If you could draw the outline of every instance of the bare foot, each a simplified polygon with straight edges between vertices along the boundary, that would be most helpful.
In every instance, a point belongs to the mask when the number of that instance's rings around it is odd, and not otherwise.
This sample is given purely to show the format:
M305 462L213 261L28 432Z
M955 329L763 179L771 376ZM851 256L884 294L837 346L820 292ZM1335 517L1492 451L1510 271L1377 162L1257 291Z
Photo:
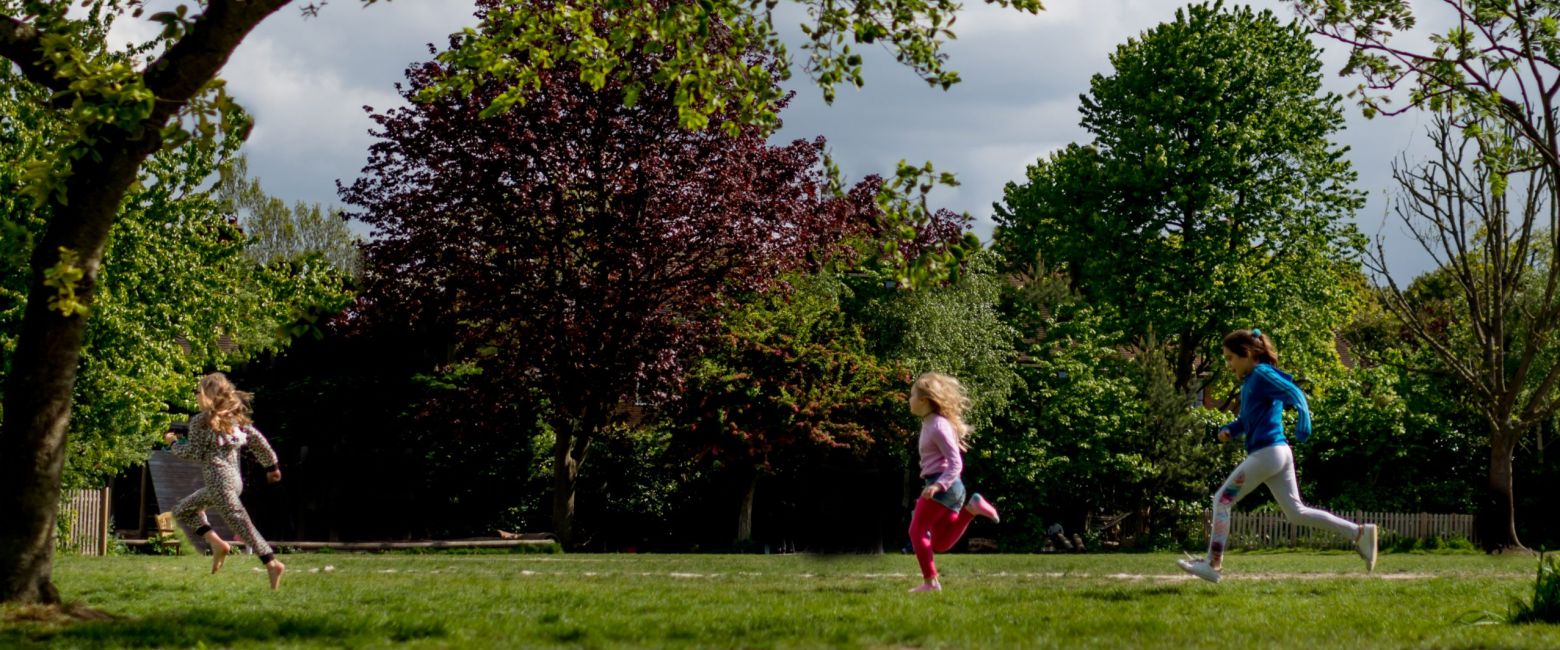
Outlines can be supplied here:
M214 540L208 539L212 550L212 574L216 574L223 566L226 558L229 554L231 550L231 545L219 538Z
M285 571L285 565L278 560L273 559L266 567L272 591L278 590L282 575Z

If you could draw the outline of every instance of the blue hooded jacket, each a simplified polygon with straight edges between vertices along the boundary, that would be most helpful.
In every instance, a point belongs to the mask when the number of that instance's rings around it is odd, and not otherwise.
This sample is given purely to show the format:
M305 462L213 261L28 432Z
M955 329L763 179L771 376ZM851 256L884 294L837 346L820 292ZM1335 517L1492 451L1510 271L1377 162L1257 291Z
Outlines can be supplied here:
M1292 376L1266 363L1259 363L1242 383L1239 418L1224 427L1233 438L1244 437L1246 451L1250 453L1274 445L1288 444L1283 429L1282 414L1284 405L1297 407L1299 417L1292 436L1296 442L1306 442L1311 432L1311 418L1305 394L1294 384Z

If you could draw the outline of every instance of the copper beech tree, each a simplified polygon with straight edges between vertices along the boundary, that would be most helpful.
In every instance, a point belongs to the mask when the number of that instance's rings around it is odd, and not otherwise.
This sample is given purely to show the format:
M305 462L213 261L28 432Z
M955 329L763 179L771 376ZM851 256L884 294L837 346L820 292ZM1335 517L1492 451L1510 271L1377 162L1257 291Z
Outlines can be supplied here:
M822 161L822 139L770 146L764 127L742 126L733 137L723 129L683 130L673 86L649 84L630 107L611 83L596 92L575 71L562 67L546 73L529 101L493 118L482 114L502 87L486 86L374 115L379 126L363 176L341 191L354 216L375 227L364 261L370 307L402 315L411 325L451 332L460 345L455 357L480 366L487 387L501 386L513 400L539 399L553 436L553 527L562 541L572 542L575 483L593 442L610 430L625 404L661 400L678 381L691 354L701 348L731 297L759 291L785 271L806 267L841 247L847 236L873 224L879 180L870 179L854 191L836 195ZM410 100L451 73L447 65L435 62L412 67L401 93ZM648 75L657 61L645 56L635 63Z

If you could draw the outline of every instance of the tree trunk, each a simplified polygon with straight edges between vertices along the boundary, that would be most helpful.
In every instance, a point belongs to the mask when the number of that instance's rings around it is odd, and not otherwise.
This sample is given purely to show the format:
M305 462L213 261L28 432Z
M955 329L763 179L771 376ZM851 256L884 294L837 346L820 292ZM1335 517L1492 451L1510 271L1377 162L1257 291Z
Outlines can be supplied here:
M1178 342L1175 368L1174 387L1178 393L1187 394L1191 392L1189 387L1192 382L1199 342L1192 332L1183 332Z
M41 289L34 281L15 358L7 380L3 412L6 416L0 426L0 523L0 601L16 603L58 603L60 597L51 582L52 556L59 502L67 423L84 319L80 317L65 318L41 305L52 290Z
M50 581L53 545L69 414L87 317L73 313L66 315L48 305L60 290L46 286L44 273L62 260L61 247L78 255L75 264L85 272L74 288L76 300L90 307L107 238L120 202L144 158L151 152L148 143L130 143L123 136L106 144L101 165L85 165L67 181L68 204L55 206L49 227L34 249L26 310L5 388L0 431L0 603L58 603L58 595Z
M582 426L576 422L560 422L555 428L553 518L554 532L563 547L570 548L574 541L574 504L575 490L580 468L585 459L588 448L594 433L589 425ZM571 427L578 427L578 431L571 430Z
M1520 542L1515 529L1513 478L1513 453L1521 432L1495 426L1491 435L1491 451L1486 495L1477 514L1482 548L1491 553L1512 550L1526 550Z
M759 474L755 471L748 480L742 501L739 510L737 523L736 540L739 544L750 542L752 538L752 520L754 500Z

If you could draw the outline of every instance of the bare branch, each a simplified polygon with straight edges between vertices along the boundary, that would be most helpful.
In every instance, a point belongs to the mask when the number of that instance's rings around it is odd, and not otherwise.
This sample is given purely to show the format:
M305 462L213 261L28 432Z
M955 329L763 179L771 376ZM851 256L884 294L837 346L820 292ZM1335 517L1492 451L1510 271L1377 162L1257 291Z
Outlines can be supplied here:
M1372 271L1387 281L1389 293L1383 303L1393 313L1410 329L1418 339L1430 345L1444 363L1466 383L1477 391L1483 398L1492 399L1493 395L1489 394L1487 386L1479 380L1475 371L1464 363L1460 356L1456 354L1434 335L1430 331L1419 314L1408 301L1406 296L1386 266L1386 257L1382 240L1378 238L1374 253L1367 249L1366 262Z

